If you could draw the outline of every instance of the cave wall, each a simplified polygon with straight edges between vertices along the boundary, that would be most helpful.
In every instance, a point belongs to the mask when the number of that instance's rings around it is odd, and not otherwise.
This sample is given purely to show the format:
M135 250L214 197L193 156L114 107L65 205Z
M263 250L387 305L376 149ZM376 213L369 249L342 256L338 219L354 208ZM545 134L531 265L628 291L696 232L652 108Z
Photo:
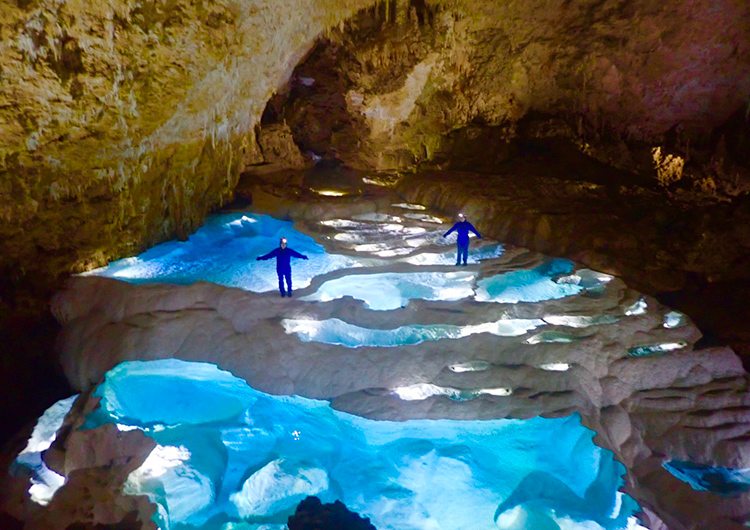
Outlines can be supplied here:
M566 138L581 151L615 167L633 172L651 172L666 184L681 177L683 167L670 166L670 162L684 164L694 180L713 178L720 168L736 179L737 169L723 167L727 153L716 153L719 139L713 131L735 115L746 129L750 95L750 8L746 2L619 1L569 2L497 2L476 0L471 2L394 2L390 10L377 6L350 19L340 31L334 31L297 70L287 97L271 102L274 115L290 124L301 147L360 168L409 169L426 162L465 169L487 167L487 157L499 163L518 154L511 143L518 138Z
M243 166L263 160L253 129L268 99L321 32L345 18L367 2L329 1L252 2L216 0L169 0L164 2L20 0L3 4L0 26L0 155L0 270L10 283L23 283L25 277L53 280L62 273L83 270L175 235L185 237L201 222L207 212L228 199Z

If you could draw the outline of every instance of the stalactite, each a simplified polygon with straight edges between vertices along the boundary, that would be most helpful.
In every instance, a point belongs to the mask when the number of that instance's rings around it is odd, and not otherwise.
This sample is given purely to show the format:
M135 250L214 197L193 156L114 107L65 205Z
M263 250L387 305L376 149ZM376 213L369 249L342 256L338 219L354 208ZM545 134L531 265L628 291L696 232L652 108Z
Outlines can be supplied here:
M405 26L408 21L410 8L409 0L396 0L396 11L395 24L399 27Z

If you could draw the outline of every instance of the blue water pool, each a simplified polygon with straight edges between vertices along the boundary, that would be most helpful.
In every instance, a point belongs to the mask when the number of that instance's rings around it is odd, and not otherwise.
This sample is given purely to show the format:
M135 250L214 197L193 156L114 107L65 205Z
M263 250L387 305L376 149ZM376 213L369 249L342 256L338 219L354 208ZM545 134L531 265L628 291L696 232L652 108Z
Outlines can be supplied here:
M180 284L189 284L201 280L257 292L271 291L277 289L278 284L274 260L257 262L255 258L278 247L281 236L287 238L289 247L310 257L309 261L294 260L293 265L294 288L302 288L310 284L311 278L339 269L358 266L358 261L345 256L329 254L311 238L294 229L292 222L279 220L266 215L236 213L210 216L204 225L185 242L171 241L158 245L135 257L122 259L85 274L105 276L136 283L162 282Z
M350 275L323 283L317 292L302 299L309 301L327 301L347 296L364 301L367 307L373 310L390 310L405 306L412 299L452 301L473 297L474 293L473 285L476 278L475 273L462 271L452 272L384 273L378 274L362 274Z
M154 519L161 528L259 528L280 529L302 498L314 494L326 502L340 501L372 521L378 530L481 529L491 530L550 529L578 530L635 528L636 502L617 490L623 485L624 467L613 459L612 454L592 444L593 432L583 427L578 416L556 419L470 421L422 420L399 422L369 420L333 410L327 402L292 396L273 396L251 389L246 383L213 365L173 360L126 362L111 370L96 391L102 406L87 417L86 429L113 422L122 430L140 429L159 444L143 465L129 476L125 489L132 494L146 494L160 507Z
M663 464L663 467L676 477L689 484L694 489L700 491L708 491L728 497L740 496L750 491L750 468L735 469L722 467L715 467L678 460L673 460Z
M317 342L340 345L353 348L364 346L377 347L395 347L418 344L427 341L434 341L446 339L458 339L480 333L486 333L498 336L509 337L520 336L540 326L545 326L545 321L538 319L509 319L463 326L443 324L423 325L407 325L392 329L380 329L366 328L350 324L339 319L314 320L294 319L283 319L282 324L287 333L295 333L303 342Z
M563 259L551 259L543 264L530 270L523 270L513 271L483 279L478 282L477 300L506 303L533 302L562 298L580 293L584 289L580 285L563 282L556 282L555 277L573 272L574 265L571 261Z

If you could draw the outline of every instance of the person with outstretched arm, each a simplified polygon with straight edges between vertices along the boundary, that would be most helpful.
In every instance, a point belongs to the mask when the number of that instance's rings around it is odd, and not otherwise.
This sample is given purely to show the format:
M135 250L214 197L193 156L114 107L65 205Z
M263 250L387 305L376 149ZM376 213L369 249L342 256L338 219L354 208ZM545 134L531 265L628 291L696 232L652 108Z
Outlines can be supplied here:
M467 265L469 242L470 241L469 234L470 231L474 233L480 240L482 237L476 230L471 223L466 220L466 216L462 213L458 213L458 220L450 230L442 236L446 237L454 231L457 233L457 259L456 266L461 265L462 260L464 266Z
M291 257L307 260L308 257L295 251L287 246L287 238L281 238L279 247L267 254L256 258L256 260L268 260L272 258L276 258L276 267L278 278L280 295L282 297L286 296L291 297L292 293L291 266ZM286 292L284 288L284 279L286 282Z

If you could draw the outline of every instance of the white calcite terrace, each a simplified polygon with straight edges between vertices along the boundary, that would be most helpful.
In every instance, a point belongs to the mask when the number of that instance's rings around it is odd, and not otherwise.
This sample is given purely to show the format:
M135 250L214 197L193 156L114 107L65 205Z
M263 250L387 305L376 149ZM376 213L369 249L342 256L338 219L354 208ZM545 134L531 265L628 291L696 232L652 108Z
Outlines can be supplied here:
M640 524L653 529L741 528L750 508L747 481L750 404L747 376L737 356L726 347L695 348L701 334L687 317L627 287L619 278L485 239L473 239L468 266L456 267L454 240L441 237L451 221L418 205L404 204L384 190L371 202L327 195L289 207L296 224L274 220L261 211L221 214L184 243L167 243L142 255L72 279L54 301L54 313L63 325L59 346L66 376L85 398L120 362L176 359L214 364L251 388L237 391L224 410L236 416L250 392L326 400L336 414L392 422L435 420L487 421L580 416L583 425L597 432L593 442L612 453L626 471L624 491L641 506ZM235 475L235 491L221 493L242 517L293 504L308 494L330 491L331 468L281 458L243 479ZM292 262L296 287L292 299L278 296L274 266L253 258L272 249L282 235L310 260ZM523 503L496 501L495 526L508 529L534 528L535 513L521 513ZM155 416L143 423L121 417L121 435L173 424L180 418L163 419ZM170 484L203 498L212 479ZM293 499L261 493L274 480L301 494ZM181 443L176 437L159 458L180 466ZM375 513L381 509L353 503L361 513ZM585 528L556 520L554 528ZM161 504L158 520L170 520L165 507ZM606 528L635 527L623 520ZM227 427L225 442L240 433ZM193 469L189 472L210 478L209 472ZM207 422L218 421L209 406ZM412 528L434 528L424 521ZM465 528L446 523L438 528Z

